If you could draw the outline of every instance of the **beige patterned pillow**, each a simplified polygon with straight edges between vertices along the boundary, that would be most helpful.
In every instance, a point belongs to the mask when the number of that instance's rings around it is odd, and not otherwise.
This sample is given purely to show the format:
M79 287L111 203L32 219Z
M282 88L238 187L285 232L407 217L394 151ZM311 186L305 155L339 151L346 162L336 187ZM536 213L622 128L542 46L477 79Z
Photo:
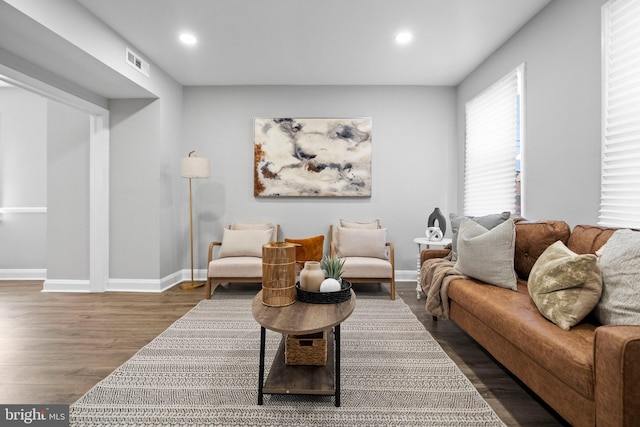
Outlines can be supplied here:
M557 241L544 251L533 266L529 276L528 285L528 291L534 303L543 316L563 329L568 330L579 322L593 310L600 298L602 290L602 279L596 255L592 254L578 255L567 248L561 241Z

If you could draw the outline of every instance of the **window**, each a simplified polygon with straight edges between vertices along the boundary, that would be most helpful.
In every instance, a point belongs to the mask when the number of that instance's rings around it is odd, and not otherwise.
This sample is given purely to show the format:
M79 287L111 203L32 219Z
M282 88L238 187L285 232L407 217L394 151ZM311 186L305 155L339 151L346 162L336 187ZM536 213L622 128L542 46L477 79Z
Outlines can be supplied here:
M465 107L466 121L464 198L464 214L476 216L506 211L521 215L521 128L523 120L522 110L524 65L521 65L480 94L466 103Z
M603 103L601 193L600 211L598 224L605 226L640 228L640 0L612 0L603 6L602 12L603 49L602 53L603 69Z

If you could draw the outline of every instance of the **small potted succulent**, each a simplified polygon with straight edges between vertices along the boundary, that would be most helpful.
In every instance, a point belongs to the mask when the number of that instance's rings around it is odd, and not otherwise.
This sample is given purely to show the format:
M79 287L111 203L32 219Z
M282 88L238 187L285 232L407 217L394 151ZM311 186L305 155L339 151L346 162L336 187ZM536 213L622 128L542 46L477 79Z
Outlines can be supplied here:
M320 292L331 292L340 291L342 280L341 278L345 261L346 260L333 256L330 257L325 255L321 261L321 267L325 272L325 278L320 287Z

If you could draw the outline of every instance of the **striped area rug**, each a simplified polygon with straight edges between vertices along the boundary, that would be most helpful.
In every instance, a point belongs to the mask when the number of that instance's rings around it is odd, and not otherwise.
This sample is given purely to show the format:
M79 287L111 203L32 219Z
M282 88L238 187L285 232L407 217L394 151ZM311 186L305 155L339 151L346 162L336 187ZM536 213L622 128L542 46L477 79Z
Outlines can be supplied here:
M257 405L257 392L260 328L251 315L251 298L205 299L70 407L70 426L290 426L505 426L473 386L419 322L406 304L400 299L392 301L386 297L358 296L355 312L341 325L342 353L341 407L334 407L333 396L264 395L264 406ZM267 330L266 367L271 365L281 338L280 334Z

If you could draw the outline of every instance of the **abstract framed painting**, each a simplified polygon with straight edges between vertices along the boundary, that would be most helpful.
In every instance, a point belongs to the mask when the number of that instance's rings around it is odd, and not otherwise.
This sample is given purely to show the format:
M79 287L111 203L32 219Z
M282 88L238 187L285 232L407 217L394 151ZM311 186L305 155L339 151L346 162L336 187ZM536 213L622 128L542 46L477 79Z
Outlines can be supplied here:
M372 118L254 118L254 196L259 197L371 197Z

